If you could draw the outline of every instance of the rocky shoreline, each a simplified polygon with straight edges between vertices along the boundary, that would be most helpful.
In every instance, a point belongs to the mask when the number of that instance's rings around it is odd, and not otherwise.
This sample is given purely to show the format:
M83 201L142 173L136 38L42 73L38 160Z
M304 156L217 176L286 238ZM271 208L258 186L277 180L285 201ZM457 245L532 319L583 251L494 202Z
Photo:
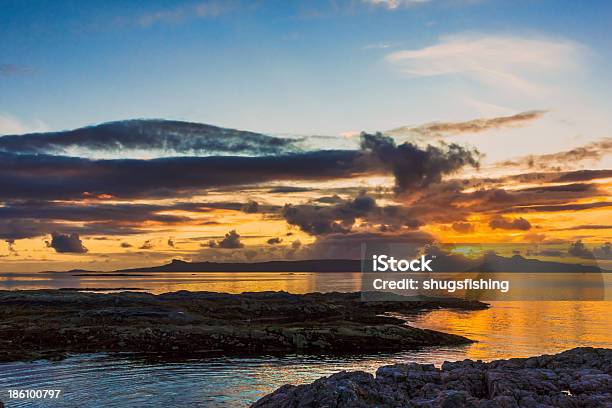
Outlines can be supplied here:
M363 302L359 293L315 293L299 295L282 292L257 292L238 294L182 291L157 295L142 292L92 293L70 290L26 290L20 291L0 291L0 361L47 359L60 359L69 353L114 352L154 353L178 356L211 353L235 354L302 352L355 352L414 349L419 347L464 344L472 342L465 337L429 330L410 327L403 320L382 314L389 313L412 314L443 307L470 310L484 309L488 305L475 301L426 299L417 301Z
M612 407L612 349L577 348L554 355L500 360L487 363L468 360L456 362L445 362L440 369L430 365L411 363L379 367L375 375L363 372L341 372L305 385L286 385L253 404L252 408L320 408L412 407L488 407L556 407L579 408Z

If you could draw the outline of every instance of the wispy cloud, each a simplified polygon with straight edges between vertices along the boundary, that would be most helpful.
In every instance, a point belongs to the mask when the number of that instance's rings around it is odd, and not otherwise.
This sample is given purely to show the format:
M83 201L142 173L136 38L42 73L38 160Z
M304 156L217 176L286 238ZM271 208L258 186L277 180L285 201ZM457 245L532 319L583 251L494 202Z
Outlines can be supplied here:
M141 26L146 27L160 23L179 23L186 20L196 18L212 18L226 13L233 9L233 2L208 1L206 2L191 3L168 9L162 9L144 14L138 18L138 22Z
M4 64L0 64L0 76L9 76L29 74L35 71L31 66L6 63L2 63Z
M39 120L36 120L32 122L26 122L17 118L14 116L7 113L0 112L0 135L19 134L29 133L34 132L40 132L48 130L46 124Z
M477 133L492 129L521 126L527 122L539 119L547 112L538 110L528 111L508 116L503 116L491 118L483 118L462 122L435 122L415 127L405 126L384 132L390 135L413 135L425 137L443 137L456 134L471 133Z
M530 155L495 163L500 167L510 167L533 168L544 170L553 170L570 169L579 167L585 162L597 162L606 156L612 154L612 137L607 137L591 142L585 145L576 147L571 149L554 153L539 155Z
M385 49L393 47L391 46L393 45L388 43L382 42L378 42L380 43L374 43L365 45L363 48L364 50L373 49Z
M370 4L374 6L381 7L391 10L397 9L403 7L421 4L427 3L432 0L363 0L364 3Z
M449 76L462 76L489 86L502 87L527 92L542 91L541 82L545 82L547 78L561 72L573 71L579 67L584 49L581 45L568 40L537 37L525 37L509 35L464 34L441 38L437 44L423 48L393 52L387 56L386 60L400 71L408 75L418 77Z

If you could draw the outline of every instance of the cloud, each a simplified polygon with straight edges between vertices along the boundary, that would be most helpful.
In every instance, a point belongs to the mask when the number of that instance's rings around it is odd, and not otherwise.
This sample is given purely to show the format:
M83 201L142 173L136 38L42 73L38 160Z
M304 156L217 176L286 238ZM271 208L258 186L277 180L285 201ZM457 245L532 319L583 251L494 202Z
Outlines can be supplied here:
M35 71L33 68L25 65L12 64L8 63L3 63L5 64L0 64L0 76L12 76L29 74Z
M612 178L612 170L577 170L579 171L566 172L559 175L555 181L562 182L589 181L597 179L608 178Z
M286 221L291 225L297 226L305 232L315 235L319 235L333 233L346 233L350 231L357 218L365 217L378 208L374 199L364 194L361 194L353 200L330 206L322 206L306 204L300 205L287 204L283 209L282 214Z
M489 225L492 229L523 230L527 230L531 229L531 225L528 220L521 217L513 219L504 218L504 217L499 216L495 217L489 221Z
M16 249L15 248L15 240L13 239L6 239L5 242L6 242L8 246L8 250L10 254L17 256L18 254Z
M610 242L606 242L606 243L599 247L594 248L593 250L593 254L596 259L599 259L612 260L612 245Z
M611 225L589 224L587 225L578 225L570 227L564 228L559 228L553 230L555 231L564 231L585 230L595 230L612 229L612 225Z
M399 51L389 54L385 59L400 71L408 75L418 77L447 76L459 76L480 82L486 85L519 91L533 93L542 90L540 79L551 77L557 72L572 71L580 65L582 47L568 40L507 35L464 34L444 37L437 44L419 49Z
M283 241L282 239L278 237L274 237L267 240L267 242L268 244L273 245L279 244Z
M4 202L0 209L0 238L9 239L20 239L46 235L53 231L66 233L75 231L82 235L125 235L143 233L147 224L153 223L167 226L190 221L189 217L183 215L163 214L159 212L175 210L199 212L208 210L200 208L201 203L181 202L165 205L143 204L99 204L94 202L78 203L65 203L54 201L33 200L29 201ZM80 225L74 225L77 221Z
M469 149L454 143L450 144L443 144L439 147L430 145L423 149L411 143L407 142L397 146L392 138L379 133L373 134L361 133L361 149L370 152L379 159L383 166L387 168L395 175L396 192L402 192L414 189L419 189L441 181L444 175L453 174L466 166L479 167L479 152L475 149Z
M436 122L415 127L406 126L383 132L390 136L405 135L413 135L430 138L433 137L437 138L466 133L478 133L488 130L519 126L531 121L538 119L544 115L546 111L533 110L520 113L514 115L491 118L484 118L461 122Z
M147 240L138 248L144 250L149 250L154 248L153 244L151 240Z
M89 251L84 247L82 241L77 233L67 234L62 234L54 231L51 235L52 238L51 241L47 241L47 245L52 248L59 253L85 253Z
M593 142L567 150L549 154L537 155L529 155L496 163L497 166L504 167L513 167L534 168L544 170L557 170L574 168L585 161L595 162L600 161L603 157L612 153L612 137L606 137ZM599 172L610 172L610 170L599 170Z
M217 127L210 125L188 122L164 120L132 120L112 122L67 131L23 134L21 133L44 130L41 126L34 128L25 125L10 116L0 114L0 131L6 134L20 134L0 137L0 151L24 154L34 154L89 155L96 158L115 157L118 153L125 155L132 151L139 152L133 156L153 155L157 157L183 155L221 155L225 154L254 156L265 155L275 155L299 151L296 145L298 139L279 138L252 132Z
M374 43L365 45L363 48L364 50L371 49L386 49L392 47L392 44L383 42L378 42L380 43ZM347 131L348 132L343 132L339 135L349 137L354 136L359 134L359 132L355 132Z
M465 233L470 233L474 232L474 225L470 223L466 222L456 222L452 224L452 229L456 231L457 232L467 234Z
M361 0L365 3L377 7L381 7L389 10L393 10L398 9L402 7L406 7L428 3L432 0Z
M135 226L148 221L168 224L184 222L191 219L183 215L159 214L159 212L172 210L199 211L203 203L179 202L168 205L142 204L101 204L94 202L89 202L85 205L81 203L67 203L39 200L7 202L0 208L0 218L15 219L60 220L64 221L97 222L113 221L125 225Z
M404 243L424 245L434 242L434 237L426 232L420 231L408 231L397 234L389 234L370 232L355 232L347 234L330 234L318 237L316 241L311 245L303 248L303 252L302 256L315 259L361 259L361 247L364 242L370 245L379 245Z
M257 213L259 210L259 204L255 201L250 199L247 203L242 206L242 211L246 213Z
M567 251L547 250L543 250L535 254L538 255L563 257L567 255L575 257L594 260L612 260L612 245L610 242L606 242L602 245L598 247L596 246L590 249L579 239L578 240L570 244Z
M227 1L226 2L216 1L206 1L195 3L182 5L171 9L165 9L147 13L142 15L138 18L138 22L141 26L146 27L161 23L170 24L176 24L189 19L215 18L232 10L232 3Z
M612 206L612 202L604 201L597 201L599 202L585 203L562 204L550 205L530 205L515 207L511 207L504 211L511 212L547 212L570 211L577 211L601 208L604 208Z
M137 198L174 197L193 194L213 188L258 184L269 182L304 180L319 181L376 174L392 173L396 179L396 191L401 192L439 182L444 175L455 173L465 166L478 166L478 152L453 143L421 148L408 142L397 146L391 138L378 134L362 134L362 150L328 150L267 156L235 156L171 157L146 160L138 159L99 160L43 154L26 154L0 151L0 199L59 199L91 197Z
M291 193L308 192L314 190L311 188L302 187L286 186L279 186L273 188L268 191L271 193Z
M283 180L321 180L354 177L367 172L368 168L356 160L361 157L360 151L322 151L276 156L249 157L229 156L163 158L147 160L128 159L108 160L93 160L81 158L45 155L29 155L0 152L0 199L19 198L51 199L83 197L84 192L94 195L103 194L124 198L149 197L175 197L182 194L190 194L216 187L236 186Z
M371 230L376 228L381 231L401 232L403 230L410 230L417 229L422 223L423 214L419 213L422 209L418 207L406 207L399 205L378 206L374 198L361 191L355 198L345 200L338 198L331 201L329 205L309 204L286 204L282 211L282 215L288 224L296 226L303 231L316 236L330 234L347 234L353 232L353 227L359 222L361 230ZM313 202L322 202L319 198ZM429 206L429 210L436 206Z
M224 238L220 241L218 241L216 246L220 248L229 249L241 248L245 246L241 243L240 236L235 230L232 230L226 233Z
M577 240L577 241L571 244L568 250L568 254L574 256L584 258L591 258L593 257L593 253L589 250L586 247L582 242L581 240Z
M19 134L29 132L37 132L44 131L48 128L42 121L36 120L30 123L27 123L7 113L0 112L0 135ZM0 137L0 145L4 139L3 137ZM0 150L2 150L1 146Z

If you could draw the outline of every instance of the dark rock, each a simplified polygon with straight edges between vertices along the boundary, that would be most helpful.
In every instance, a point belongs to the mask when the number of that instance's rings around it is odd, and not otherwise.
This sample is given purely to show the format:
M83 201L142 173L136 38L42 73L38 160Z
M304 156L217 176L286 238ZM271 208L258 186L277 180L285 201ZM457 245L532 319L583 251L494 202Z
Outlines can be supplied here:
M524 359L502 360L486 363L467 360L459 362L446 363L439 369L432 366L412 363L379 367L375 376L362 372L343 372L319 379L310 384L297 386L286 385L253 404L253 408L379 407L472 407L479 408L532 407L536 408L553 407L579 408L612 407L612 349L576 348L553 356L546 355Z
M458 300L446 301L432 300L381 302L362 302L359 293L317 293L298 295L281 292L260 292L235 295L222 293L181 291L159 295L131 292L111 293L107 294L54 290L0 291L0 361L47 358L54 359L62 358L66 353L83 352L117 352L170 353L176 355L217 352L236 354L303 351L312 353L327 352L350 352L411 349L424 346L461 344L471 342L464 337L411 327L398 318L382 315L387 312L407 314L445 307L468 309L481 309L487 307L484 303Z

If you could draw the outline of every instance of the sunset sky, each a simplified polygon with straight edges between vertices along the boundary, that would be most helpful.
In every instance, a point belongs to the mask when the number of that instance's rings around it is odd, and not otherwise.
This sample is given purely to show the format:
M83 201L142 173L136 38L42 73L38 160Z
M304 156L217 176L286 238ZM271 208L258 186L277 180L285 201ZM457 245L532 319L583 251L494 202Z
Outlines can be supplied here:
M107 270L164 263L172 259L230 261L354 257L362 242L399 242L415 239L455 243L511 243L528 245L531 256L577 261L593 257L611 261L612 113L612 52L609 2L591 2L587 9L577 2L466 0L358 0L313 2L245 2L237 1L169 2L41 2L0 1L0 225L0 272L80 268Z

